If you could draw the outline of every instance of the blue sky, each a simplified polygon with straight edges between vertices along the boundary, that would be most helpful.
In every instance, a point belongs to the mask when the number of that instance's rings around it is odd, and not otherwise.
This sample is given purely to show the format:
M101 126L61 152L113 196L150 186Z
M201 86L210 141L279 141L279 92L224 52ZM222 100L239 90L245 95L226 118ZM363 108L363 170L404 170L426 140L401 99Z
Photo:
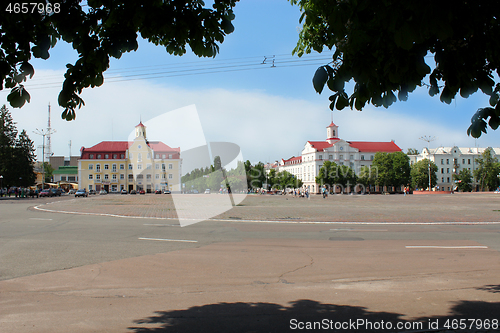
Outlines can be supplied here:
M207 141L226 141L236 143L241 147L244 159L267 162L299 154L307 140L326 140L326 128L331 118L327 89L321 96L314 92L311 80L317 67L328 62L331 56L330 50L300 58L291 55L298 38L300 11L285 0L254 0L239 2L235 9L234 33L228 35L215 59L199 58L189 53L181 57L170 56L164 49L142 41L137 52L126 54L119 60L113 59L102 87L84 90L85 107L77 111L77 119L72 122L61 121L57 99L66 63L75 62L77 54L61 40L46 61L34 60L35 78L26 85L32 97L32 102L21 109L10 109L19 129L26 129L37 146L42 145L42 138L32 133L34 129L47 127L47 106L50 101L52 108L52 126L57 131L52 137L52 150L57 155L68 155L70 139L72 156L78 154L81 146L89 147L103 140L126 140L130 132L140 119L147 121L167 112L193 104L196 106ZM430 147L457 145L462 146L499 146L500 131L490 131L477 140L467 136L466 131L472 115L478 108L487 106L487 98L478 92L468 99L459 98L450 105L441 104L438 97L431 98L424 87L409 96L408 102L397 102L388 109L369 106L362 112L345 110L334 112L334 121L339 127L340 138L355 141L395 141L404 151L411 146L420 150L427 144L418 138L427 135L437 137ZM168 133L150 133L149 139L169 142ZM7 91L0 91L0 97L6 102ZM271 67L273 54L276 67ZM208 71L212 74L199 74Z

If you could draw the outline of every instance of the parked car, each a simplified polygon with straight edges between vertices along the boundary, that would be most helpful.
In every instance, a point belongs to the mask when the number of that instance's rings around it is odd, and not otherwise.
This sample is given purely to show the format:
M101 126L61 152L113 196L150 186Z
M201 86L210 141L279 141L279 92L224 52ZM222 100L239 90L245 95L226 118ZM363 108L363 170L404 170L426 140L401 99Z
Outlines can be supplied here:
M75 193L75 197L88 197L88 193L87 193L86 189L78 189Z
M69 195L72 195L76 193L76 190L74 189L70 189L68 192Z
M134 194L135 195L137 193L136 190L132 190L131 189L130 194Z
M122 189L120 193L123 194L125 194L125 196L128 192L124 189Z
M49 196L61 196L62 192L61 189L57 189L54 188L50 189L50 191L51 195Z
M143 190L140 190L139 193L140 194L144 194L147 193Z
M210 189L206 189L204 193L206 194L210 194Z
M155 190L155 194L160 194L163 192L160 190Z
M106 195L107 193L107 191L103 189L101 190L100 190L99 194L102 195Z
M39 194L40 197L50 197L51 195L50 189L43 189Z
M165 190L164 189L163 194L171 194L171 191L169 190Z

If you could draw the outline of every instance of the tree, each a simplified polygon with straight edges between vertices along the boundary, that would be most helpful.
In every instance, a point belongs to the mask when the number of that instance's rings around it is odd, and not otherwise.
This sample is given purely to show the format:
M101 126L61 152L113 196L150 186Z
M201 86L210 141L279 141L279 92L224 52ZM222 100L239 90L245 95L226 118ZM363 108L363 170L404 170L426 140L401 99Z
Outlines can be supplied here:
M34 184L36 177L34 172L35 152L33 141L32 142L24 129L18 137L18 131L10 113L5 105L0 108L0 173L3 177L3 185L7 187L16 186L30 186Z
M359 174L357 178L357 182L358 182L366 187L367 187L376 183L376 175L375 168L373 171L371 167L367 166L363 166L360 170Z
M247 172L248 182L249 188L262 188L264 183L266 180L266 174L264 165L261 161L254 166L250 166L249 170ZM248 165L251 162L247 161Z
M427 86L431 97L439 94L442 102L450 104L459 92L465 99L479 89L489 97L490 106L479 109L472 118L467 133L476 138L485 133L488 124L494 131L500 124L500 83L495 82L494 72L498 73L500 62L498 55L500 51L498 40L500 33L500 7L494 2L458 0L451 3L446 1L354 0L335 1L317 0L290 0L292 4L298 4L302 12L300 37L294 52L300 56L313 50L321 52L326 48L334 51L332 63L319 67L314 76L313 83L316 92L321 93L325 85L335 94L330 96L330 110L348 108L362 110L368 103L386 108L398 100L406 101L409 94L419 86ZM354 80L354 89L347 94L345 83ZM425 61L433 55L432 69ZM428 76L428 84L422 81Z
M429 159L423 159L413 164L411 168L411 184L413 188L417 189L424 189L429 187ZM432 161L430 162L431 176L431 188L437 185L437 178L436 173L438 169L437 165Z
M44 162L43 165L44 165L45 183L48 183L52 181L53 173L55 169L48 163L50 162Z
M407 151L407 155L418 155L419 153L419 151L417 149L413 148L408 148Z
M372 163L372 172L376 172L376 185L391 186L397 187L408 184L410 180L410 168L408 156L402 152L387 153L383 152L377 152Z
M463 192L471 192L472 190L472 184L473 180L471 171L467 169L462 169L457 176L455 173L452 178L457 181L456 183L458 191Z
M487 148L480 157L475 160L479 164L478 168L474 172L474 176L480 184L481 191L488 190L493 190L497 188L499 183L498 175L500 174L500 166L498 162L498 159L494 157L494 153L492 148Z
M34 172L34 166L36 158L35 155L35 150L33 140L32 142L24 129L19 136L15 147L14 158L16 170L19 176L19 185L25 187L31 186L35 183L36 179L36 175Z
M300 179L296 178L295 177L295 176L287 171L282 171L277 174L277 179L281 189L292 188L298 188L302 187L303 183Z
M334 186L341 186L344 188L354 186L356 183L357 178L354 172L350 167L343 165L337 165L335 162L325 161L318 174L316 178L316 183L323 187L325 185L329 188L334 188Z
M218 52L219 48L218 44L223 42L225 35L235 30L231 22L234 18L233 8L238 0L215 0L211 8L206 8L203 1L196 0L174 1L157 1L91 0L85 1L77 0L55 1L50 0L33 7L31 3L17 3L11 2L3 6L0 15L0 90L4 88L12 89L7 98L12 107L21 107L31 99L23 84L28 78L32 78L35 72L30 62L32 58L48 59L50 50L61 39L70 44L78 52L79 58L74 64L68 64L58 102L63 109L62 118L68 120L76 119L75 108L81 108L84 103L80 96L84 88L101 86L105 80L103 74L109 67L110 57L120 58L123 53L137 50L138 44L137 39L138 35L156 45L165 46L167 52L174 55L182 55L186 53L186 45L189 45L194 54L201 57L214 57Z

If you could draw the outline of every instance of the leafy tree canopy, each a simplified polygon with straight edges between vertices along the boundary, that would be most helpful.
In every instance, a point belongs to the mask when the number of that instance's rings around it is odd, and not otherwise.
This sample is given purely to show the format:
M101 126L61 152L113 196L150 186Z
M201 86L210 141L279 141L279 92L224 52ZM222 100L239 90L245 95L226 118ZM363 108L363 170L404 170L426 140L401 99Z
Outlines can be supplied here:
M471 171L467 169L462 169L457 176L457 174L453 174L453 179L457 181L456 185L459 192L471 192L472 190L472 184L473 180Z
M396 187L409 184L410 179L410 171L409 158L405 153L401 152L388 153L382 152L377 152L372 163L371 172L376 174L376 185L392 186Z
M429 159L424 159L417 162L412 165L410 175L411 173L411 183L413 188L417 189L425 189L429 187ZM437 183L437 178L436 173L438 169L437 165L432 161L430 162L431 180L431 190Z
M479 109L472 118L467 133L478 139L485 132L488 124L494 131L500 124L500 83L495 82L494 73L499 74L500 54L500 7L495 1L471 1L461 0L452 2L439 0L408 1L394 0L290 0L292 4L298 4L302 12L300 38L294 52L300 56L313 51L322 52L325 47L334 51L332 63L318 68L314 76L313 84L316 91L320 94L325 85L332 91L330 109L341 110L348 107L362 110L368 103L386 108L398 100L406 101L409 94L419 86L427 86L431 96L439 95L442 102L450 104L458 93L465 99L479 89L490 97L489 106ZM345 84L351 80L355 83L353 91L347 94ZM427 65L425 57L433 56L435 64Z
M7 98L12 107L21 107L30 100L30 95L22 83L34 75L35 71L29 60L33 58L49 59L50 51L60 39L70 44L79 53L79 59L73 64L68 64L64 82L58 100L59 105L64 108L62 119L73 120L76 116L75 110L85 104L80 95L84 88L101 86L104 81L103 73L108 69L110 57L120 58L123 53L137 50L138 44L137 39L138 35L152 43L164 46L167 52L174 55L182 55L186 53L186 45L189 45L193 53L201 57L214 57L219 51L218 43L222 43L226 34L235 30L231 22L234 18L233 8L238 0L214 0L211 8L206 8L202 0L187 0L183 1L171 0L132 1L118 0L73 0L57 1L49 0L45 5L33 7L31 3L12 3L0 11L0 89L12 89Z
M498 176L500 173L500 166L492 148L487 148L480 157L475 160L479 165L474 171L474 176L480 184L481 190L492 190L496 189L499 184L499 180Z

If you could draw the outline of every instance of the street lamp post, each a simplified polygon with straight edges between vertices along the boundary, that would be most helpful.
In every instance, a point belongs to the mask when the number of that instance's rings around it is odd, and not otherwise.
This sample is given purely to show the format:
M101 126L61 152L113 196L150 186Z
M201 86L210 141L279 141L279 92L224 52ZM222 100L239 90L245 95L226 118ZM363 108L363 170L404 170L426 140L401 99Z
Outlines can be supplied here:
M0 175L0 197L3 197L3 175Z
M45 136L51 134L55 133L55 131L50 129L49 129L46 131L43 130L45 129L40 130L37 128L35 129L37 130L32 132L38 135L40 135L43 137L42 154L42 190L44 189L45 173L44 165L45 147Z
M427 142L428 144L428 155L429 153L428 160L428 166L429 184L429 191L431 191L431 170L430 151L430 142L435 140L435 137L425 136L418 138L420 139Z

